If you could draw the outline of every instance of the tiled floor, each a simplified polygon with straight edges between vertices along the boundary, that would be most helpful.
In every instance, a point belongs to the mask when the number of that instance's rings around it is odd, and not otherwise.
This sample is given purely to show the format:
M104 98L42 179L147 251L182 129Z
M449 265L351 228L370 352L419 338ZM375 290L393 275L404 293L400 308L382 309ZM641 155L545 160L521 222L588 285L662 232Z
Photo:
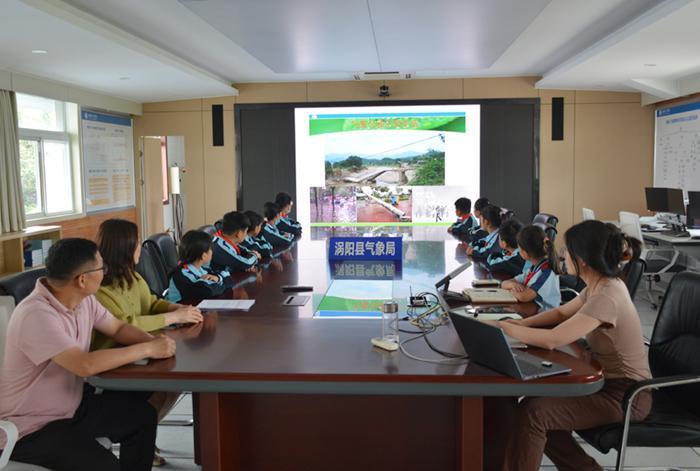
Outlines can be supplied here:
M662 469L669 467L686 470L700 470L700 449L684 448L663 449L641 448L630 448L626 462L628 468L638 467ZM160 426L158 433L158 445L168 462L161 470L200 470L199 466L195 465L193 461L192 427L184 426ZM641 318L643 331L646 338L650 338L657 312L651 309L648 303L641 300L644 294L642 285L636 304ZM169 418L178 419L191 416L191 399L188 394L178 404L171 413ZM616 453L612 452L606 455L595 452L590 446L584 445L588 453L595 457L602 466L613 468L616 460ZM545 458L542 464L541 470L554 470L555 468L549 460Z

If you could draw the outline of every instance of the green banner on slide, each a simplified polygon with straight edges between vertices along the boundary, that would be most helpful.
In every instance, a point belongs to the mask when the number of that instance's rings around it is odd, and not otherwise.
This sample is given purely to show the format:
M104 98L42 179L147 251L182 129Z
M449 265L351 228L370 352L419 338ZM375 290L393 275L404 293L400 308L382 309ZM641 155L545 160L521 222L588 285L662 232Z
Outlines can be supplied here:
M418 130L466 133L466 116L436 116L414 117L408 117L367 117L345 118L311 118L309 122L309 135L367 130L403 130L414 131Z
M336 296L330 296L326 295L318 306L318 310L342 311L363 312L373 312L380 311L383 304L388 299L355 299Z

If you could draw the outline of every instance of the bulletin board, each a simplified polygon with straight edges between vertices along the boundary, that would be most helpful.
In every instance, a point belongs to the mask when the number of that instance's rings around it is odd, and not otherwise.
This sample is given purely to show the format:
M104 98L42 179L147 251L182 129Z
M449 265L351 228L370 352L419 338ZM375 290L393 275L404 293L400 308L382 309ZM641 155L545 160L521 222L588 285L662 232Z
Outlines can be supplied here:
M135 206L135 189L132 121L130 117L107 114L82 108L81 113L81 127L83 162L83 174L85 201L85 209L87 213Z

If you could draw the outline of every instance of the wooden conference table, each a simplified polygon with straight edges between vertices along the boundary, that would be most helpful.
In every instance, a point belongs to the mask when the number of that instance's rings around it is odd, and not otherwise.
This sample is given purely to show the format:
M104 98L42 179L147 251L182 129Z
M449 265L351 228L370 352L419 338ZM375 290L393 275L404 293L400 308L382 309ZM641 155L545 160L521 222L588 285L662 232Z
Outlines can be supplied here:
M573 345L562 351L529 350L542 358L570 366L572 373L526 383L508 378L476 364L427 363L410 359L399 351L390 353L371 347L369 338L380 335L381 323L375 320L314 318L314 307L334 279L358 278L360 271L369 285L391 275L391 266L328 266L325 241L302 240L250 282L235 289L232 296L257 300L249 312L207 313L203 324L168 332L177 342L176 357L142 366L129 365L89 379L92 384L107 389L183 391L196 392L196 456L204 471L223 470L306 470L482 470L484 396L575 396L593 394L603 386L602 370L587 354ZM395 298L425 289L462 263L456 241L405 242L400 280L393 282ZM313 285L313 299L301 308L280 305L287 295L279 289L284 284ZM440 349L460 353L464 351L450 324L430 334L430 341ZM409 352L420 357L440 359L421 339L405 345ZM453 282L453 287L467 286L478 273L472 266ZM526 315L534 311L532 304L517 307Z

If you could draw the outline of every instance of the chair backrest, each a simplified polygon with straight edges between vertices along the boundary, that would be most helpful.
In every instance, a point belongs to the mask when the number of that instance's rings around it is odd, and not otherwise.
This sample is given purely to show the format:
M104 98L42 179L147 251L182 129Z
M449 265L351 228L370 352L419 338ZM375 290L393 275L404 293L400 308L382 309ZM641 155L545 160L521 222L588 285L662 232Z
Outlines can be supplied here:
M37 279L46 275L46 268L38 268L7 276L0 279L0 295L8 295L13 297L16 305L32 292L36 284Z
M619 211L619 218L620 230L627 236L636 238L643 244L644 241L639 218L639 214L623 211Z
M151 239L144 241L139 262L136 267L136 271L143 277L152 292L159 297L163 296L169 285L169 279L168 274L162 262L159 248Z
M584 221L587 220L594 220L596 219L595 214L593 210L588 208L582 208L582 216Z
M197 230L205 232L212 236L217 232L217 228L213 225L206 225L199 227Z
M634 299L637 289L646 269L646 262L642 259L637 259L632 261L631 261L624 266L622 272L623 278L631 298Z
M178 258L177 247L173 239L169 233L159 233L150 236L148 240L153 241L160 252L162 262L168 275L178 266Z
M559 221L557 217L551 214L545 213L537 213L533 219L533 224L537 222L542 222L550 225L556 227Z
M654 377L687 374L700 374L700 316L697 309L700 304L700 273L682 272L674 276L668 287L660 307L650 341L649 354L649 363ZM696 385L672 387L665 390L676 403L700 416L700 386Z
M217 220L214 224L214 226L217 231L221 230L223 226L223 221L220 219L221 220Z
M2 365L4 355L6 334L10 316L11 316L15 306L14 298L10 296L0 296L0 368Z
M533 225L542 228L550 242L554 244L558 232L556 228L550 224L543 222L533 222Z
M502 221L507 221L513 218L515 214L514 210L502 209L501 214Z

